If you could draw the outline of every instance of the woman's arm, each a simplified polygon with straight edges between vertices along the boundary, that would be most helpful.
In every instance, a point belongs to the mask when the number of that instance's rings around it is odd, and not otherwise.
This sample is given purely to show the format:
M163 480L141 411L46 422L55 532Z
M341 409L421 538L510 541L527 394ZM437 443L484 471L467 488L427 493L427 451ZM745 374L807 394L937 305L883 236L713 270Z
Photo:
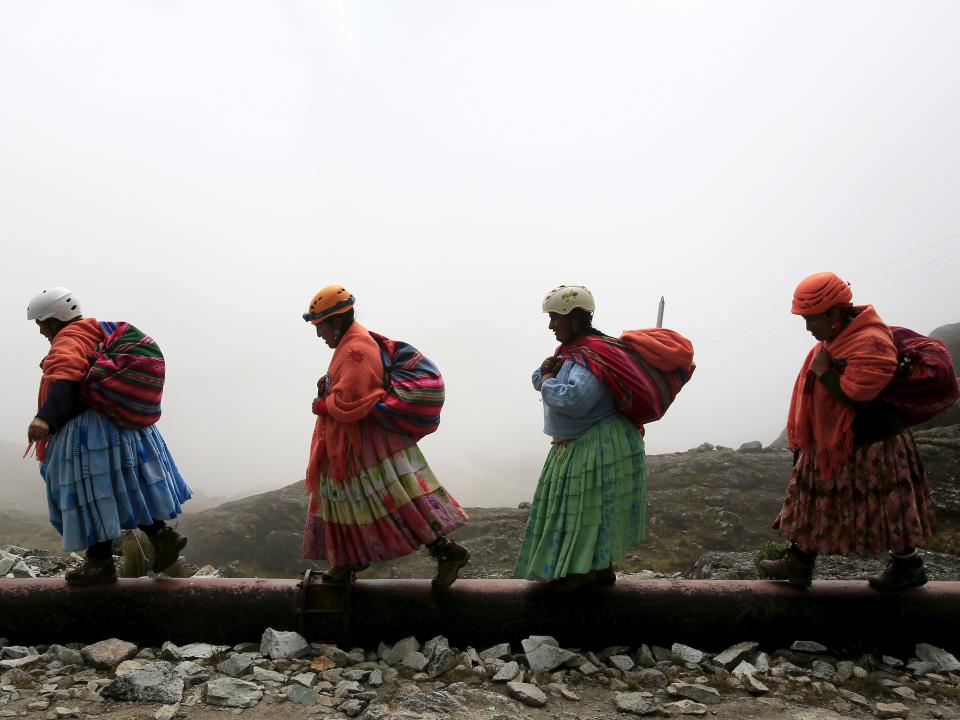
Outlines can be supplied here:
M552 377L543 381L541 391L543 402L559 413L573 417L581 417L587 414L601 396L605 388L601 381L587 369L575 363L571 363L570 373L564 382Z

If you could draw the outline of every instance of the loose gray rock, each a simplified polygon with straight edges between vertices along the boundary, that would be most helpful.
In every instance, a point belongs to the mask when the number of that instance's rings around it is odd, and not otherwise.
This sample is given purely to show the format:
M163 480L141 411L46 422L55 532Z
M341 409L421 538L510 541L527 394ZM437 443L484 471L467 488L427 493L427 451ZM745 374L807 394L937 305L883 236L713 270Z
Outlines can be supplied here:
M916 692L912 688L905 686L901 686L892 689L892 693L896 695L901 699L913 702L917 700Z
M547 698L544 692L535 685L529 683L515 682L508 682L506 687L509 695L527 705L533 707L541 707L545 706L547 702Z
M652 668L656 666L656 661L649 647L644 644L631 656L637 665L646 668Z
M481 660L492 659L505 659L511 655L511 649L509 643L501 643L485 650L479 653L479 657Z
M154 720L172 720L179 712L181 706L179 702L169 705L165 705L156 711L153 716Z
M457 666L458 662L458 654L448 647L440 645L434 645L425 670L431 678L436 678Z
M716 689L702 684L686 683L675 683L668 686L667 692L672 695L677 695L707 705L719 704L721 700L719 693Z
M868 710L873 709L873 707L869 701L862 695L852 691L843 688L839 688L838 693L849 702Z
M259 653L252 652L248 653L235 653L230 655L227 659L216 666L218 671L232 677L239 677L249 672L254 662L260 657Z
M320 698L320 694L302 685L297 684L291 686L287 689L285 697L291 702L307 707L311 707L315 705Z
M253 676L255 681L260 682L269 682L282 684L289 680L285 674L254 665L253 670Z
M632 670L635 666L635 662L628 655L613 655L608 657L607 661L610 666L625 672Z
M638 715L651 715L659 713L656 705L653 701L653 697L650 693L638 692L617 692L614 699L616 708L620 712Z
M412 652L416 652L420 650L420 645L416 638L411 636L401 640L389 648L384 647L382 652L379 653L380 659L390 665L396 665L402 663L405 658Z
M248 708L256 706L259 702L263 695L263 691L257 684L234 678L217 678L206 683L203 687L203 700L206 704L221 707Z
M939 672L952 672L960 670L960 663L955 656L947 651L932 645L924 643L916 644L915 655L921 660L935 665Z
M179 663L175 666L175 670L183 679L187 685L191 686L200 684L208 681L210 677L210 669L193 661L187 660Z
M450 649L449 640L443 636L437 636L425 642L421 651L424 655L429 657L435 648L439 648Z
M901 703L877 703L875 707L875 714L880 718L907 718L910 709L905 705Z
M295 683L307 688L313 687L317 681L317 675L312 672L306 672L295 675L290 679ZM359 680L363 678L359 677L347 677L345 672L345 679L350 680Z
M209 659L215 656L226 652L230 650L229 646L214 645L207 643L192 643L178 648L177 649L179 656L184 659Z
M764 445L759 441L752 441L741 444L737 451L740 452L758 452L762 450Z
M769 692L769 688L757 678L752 675L744 675L741 679L744 689L751 694L764 694Z
M827 647L819 643L812 641L797 640L790 646L790 650L797 652L812 653L824 653L827 651Z
M114 638L112 638L83 647L80 654L87 663L98 669L107 670L123 661L131 658L137 654L139 648L134 644Z
M700 716L707 714L707 708L704 704L685 699L671 703L665 704L662 708L672 715L676 714Z
M746 676L752 676L758 673L757 668L750 663L742 660L734 669L732 673L734 676L742 680Z
M398 708L402 711L426 714L449 715L465 709L463 705L448 692L438 691L426 693L418 691L404 696L397 704Z
M734 667L749 654L755 651L760 645L755 642L740 642L728 648L713 658L713 662L727 669Z
M58 644L53 644L46 652L44 656L50 659L54 659L66 665L76 665L81 666L85 664L82 654L78 651Z
M260 649L260 654L271 659L298 658L307 656L312 653L310 646L306 639L297 633L290 631L277 631L269 627L262 635Z
M169 705L181 702L184 688L184 681L168 661L155 661L143 667L115 678L99 692L104 697L128 701L151 702Z
M428 663L427 659L420 651L411 651L403 659L403 665L412 669L417 672L419 672L425 669Z
M575 656L575 654L569 651L559 647L544 643L537 646L530 650L526 650L525 654L528 665L533 672L551 672L562 665ZM529 641L523 641L525 649Z
M503 682L512 681L520 671L518 663L514 661L511 661L504 664L504 666L493 676L492 680L495 682Z
M647 687L653 687L664 688L670 683L667 677L662 671L652 668L643 668L639 670L635 670L625 673L624 678L636 680L640 684Z
M160 651L160 658L169 661L177 662L183 659L183 657L180 653L178 646L170 642L164 642Z
M351 699L339 705L338 709L349 717L358 717L364 710L368 703L358 699Z
M684 662L699 663L703 661L706 655L701 651L679 643L674 643L671 647L671 654L679 658Z

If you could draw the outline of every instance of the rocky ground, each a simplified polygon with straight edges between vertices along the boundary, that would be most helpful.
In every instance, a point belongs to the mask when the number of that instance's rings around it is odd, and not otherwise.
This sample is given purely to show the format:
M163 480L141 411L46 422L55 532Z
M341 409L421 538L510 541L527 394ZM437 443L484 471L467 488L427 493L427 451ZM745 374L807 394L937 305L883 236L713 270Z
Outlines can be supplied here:
M869 717L960 718L960 662L951 654L932 645L918 644L912 658L867 655L856 658L835 657L825 646L800 640L790 647L766 651L756 642L743 642L713 654L675 643L672 647L611 647L595 652L560 647L553 638L538 635L524 640L521 647L452 648L442 636L422 644L412 637L373 650L310 643L295 633L266 630L259 642L227 647L197 643L178 647L168 642L159 648L141 648L116 638L90 645L10 646L0 638L0 717L155 719L216 717L225 713L253 718L340 718L426 720L478 718L484 720L602 720L635 716L708 715L719 718L794 718L808 720Z

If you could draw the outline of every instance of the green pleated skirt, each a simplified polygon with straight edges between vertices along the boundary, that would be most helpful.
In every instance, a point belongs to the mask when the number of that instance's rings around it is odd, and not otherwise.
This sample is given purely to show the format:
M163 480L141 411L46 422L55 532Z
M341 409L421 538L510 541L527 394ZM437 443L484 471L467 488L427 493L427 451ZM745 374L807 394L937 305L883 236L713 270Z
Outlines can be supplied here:
M606 568L624 557L627 550L645 540L646 501L646 469L643 437L636 426L620 414L613 418L597 424L576 440L554 443L546 459L531 506L515 572L515 576L530 579L552 579Z

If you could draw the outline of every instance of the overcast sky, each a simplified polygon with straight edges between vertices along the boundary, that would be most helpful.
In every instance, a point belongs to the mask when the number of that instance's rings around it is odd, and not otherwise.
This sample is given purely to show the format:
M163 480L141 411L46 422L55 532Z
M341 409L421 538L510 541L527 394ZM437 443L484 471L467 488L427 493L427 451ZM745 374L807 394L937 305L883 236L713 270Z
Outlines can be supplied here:
M750 440L773 441L784 425L791 384L812 339L788 309L794 284L809 273L830 269L852 281L856 301L875 304L884 320L924 332L960 319L960 42L960 4L953 2L453 2L130 1L86 2L0 1L0 317L5 339L0 360L0 438L20 442L36 409L38 364L48 346L24 313L29 298L51 284L73 288L89 317L132 322L159 340L169 365L160 427L187 480L209 496L278 487L302 478L313 421L309 403L332 354L300 317L316 289L337 281L356 294L358 319L371 330L415 344L442 367L449 391L441 429L421 444L441 480L463 503L490 505L530 499L548 443L530 373L556 346L539 303L558 284L586 284L597 297L596 325L610 334L654 324L659 297L667 296L665 324L693 339L698 370L665 419L647 427L647 453L682 451L706 441L733 446Z

